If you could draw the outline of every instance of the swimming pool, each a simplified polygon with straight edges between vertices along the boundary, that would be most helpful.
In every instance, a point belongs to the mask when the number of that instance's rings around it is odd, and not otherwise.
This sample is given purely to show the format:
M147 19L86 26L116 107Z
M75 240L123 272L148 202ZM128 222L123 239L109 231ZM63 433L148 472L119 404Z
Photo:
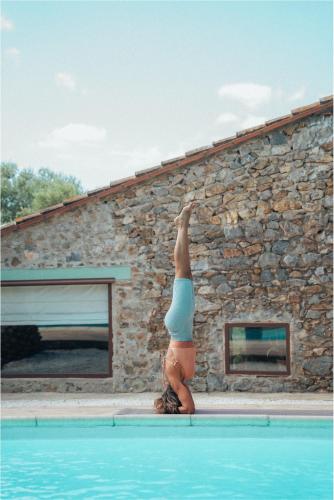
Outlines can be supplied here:
M9 422L2 428L2 499L41 499L46 498L79 499L172 499L195 498L199 499L288 500L332 500L332 420L263 418L236 419L197 419L190 425L179 425L183 421L177 418L173 420L161 420L162 425L149 425L150 420L120 419L118 423L111 420L51 420Z

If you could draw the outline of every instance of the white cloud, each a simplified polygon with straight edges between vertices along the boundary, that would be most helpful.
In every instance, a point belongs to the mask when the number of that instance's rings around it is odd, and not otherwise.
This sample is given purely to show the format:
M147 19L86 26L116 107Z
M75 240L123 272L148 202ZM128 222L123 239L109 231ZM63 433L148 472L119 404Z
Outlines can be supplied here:
M268 121L268 118L264 116L249 115L241 121L240 126L242 128L238 129L241 130L253 127L259 125L264 124L267 119Z
M74 159L76 157L72 154L68 153L59 153L58 155L57 153L57 158L58 158L62 160Z
M13 59L18 59L20 55L20 50L14 47L10 47L12 48L8 48L4 50L5 55Z
M94 145L102 143L106 137L106 130L101 127L97 127L89 125L77 123L71 123L65 126L54 130L38 143L39 147L56 148L63 148L70 145Z
M155 165L160 163L162 159L162 154L158 147L153 146L146 148L136 148L130 151L115 150L111 150L108 152L109 156L113 158L118 157L124 157L125 161L126 168L134 167L132 168L148 168Z
M9 31L13 30L14 26L13 22L9 19L4 16L1 16L1 30L4 31Z
M272 88L266 85L262 85L253 83L237 83L233 84L227 84L220 87L218 91L219 96L234 99L251 109L255 109L259 106L268 102L269 102L272 96Z
M288 98L289 101L293 101L302 99L305 97L306 89L304 85L303 85L296 91L291 95Z
M40 148L41 158L40 163L50 165L56 171L63 171L75 176L81 180L83 185L88 189L92 189L106 185L111 181L134 175L135 171L146 169L160 164L161 160L171 157L162 154L158 147L154 146L155 145L141 148L125 149L108 147L108 144L102 143L96 148L85 148L75 147L64 149L53 150L44 148Z
M236 122L239 120L239 117L233 113L229 112L226 112L219 115L216 120L216 123L223 124L235 123Z
M117 150L115 149L109 150L108 155L116 165L116 162L123 165L123 168L128 172L132 173L137 170L141 170L159 165L163 161L183 155L186 151L203 145L200 141L201 133L196 133L194 136L181 140L178 145L173 149L162 151L158 146L150 146L145 148L138 147L131 150Z
M278 89L273 89L273 99L283 99L285 96L285 92L280 88L276 88Z
M76 83L74 77L69 73L63 72L60 72L56 73L55 78L57 85L64 87L70 90L75 90L76 86Z

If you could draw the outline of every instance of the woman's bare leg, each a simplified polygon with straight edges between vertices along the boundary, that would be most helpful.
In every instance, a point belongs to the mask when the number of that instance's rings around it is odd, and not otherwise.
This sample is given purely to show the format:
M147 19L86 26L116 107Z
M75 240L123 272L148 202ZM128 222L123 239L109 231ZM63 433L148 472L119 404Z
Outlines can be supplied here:
M189 221L191 214L191 212L195 205L195 203L192 203L184 207L180 215L176 217L175 222L178 226L178 230L176 242L174 250L175 272L175 277L182 278L182 277L192 279L192 276L190 264L189 248L188 231Z
M178 232L175 246L174 250L175 272L175 277L179 277L192 278L191 270L190 265L189 248L188 237L188 223L184 226L178 228Z

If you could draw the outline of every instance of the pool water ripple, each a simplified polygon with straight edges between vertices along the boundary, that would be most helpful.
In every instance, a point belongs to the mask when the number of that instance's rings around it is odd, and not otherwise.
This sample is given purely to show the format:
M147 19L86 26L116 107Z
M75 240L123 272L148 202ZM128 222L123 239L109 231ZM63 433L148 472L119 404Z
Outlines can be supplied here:
M314 421L309 425L285 427L161 427L62 427L7 428L3 430L2 463L2 499L99 499L161 499L168 500L190 498L257 500L332 500L332 430L330 426L315 425Z

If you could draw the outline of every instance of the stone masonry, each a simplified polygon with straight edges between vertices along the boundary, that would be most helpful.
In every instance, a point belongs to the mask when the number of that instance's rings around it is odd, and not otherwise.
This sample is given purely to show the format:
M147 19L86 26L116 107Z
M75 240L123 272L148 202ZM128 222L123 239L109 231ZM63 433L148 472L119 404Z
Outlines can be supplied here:
M118 193L73 209L65 213L2 237L2 268L27 268L128 265L132 268L132 281L114 282L112 296L114 344L113 349L113 378L90 382L100 385L98 392L128 392L159 391L161 387L160 354L167 349L169 338L162 320L170 305L174 275L173 252L176 235L173 220L185 203L196 199L200 204L190 222L190 250L196 298L194 337L197 348L196 376L189 385L195 391L303 392L310 391L330 391L332 383L332 186L332 113L312 115L189 165L129 187ZM224 363L224 323L238 321L289 322L291 337L291 376L226 375ZM28 390L82 390L89 382L57 379L29 381ZM18 390L20 379L2 380L8 390Z

